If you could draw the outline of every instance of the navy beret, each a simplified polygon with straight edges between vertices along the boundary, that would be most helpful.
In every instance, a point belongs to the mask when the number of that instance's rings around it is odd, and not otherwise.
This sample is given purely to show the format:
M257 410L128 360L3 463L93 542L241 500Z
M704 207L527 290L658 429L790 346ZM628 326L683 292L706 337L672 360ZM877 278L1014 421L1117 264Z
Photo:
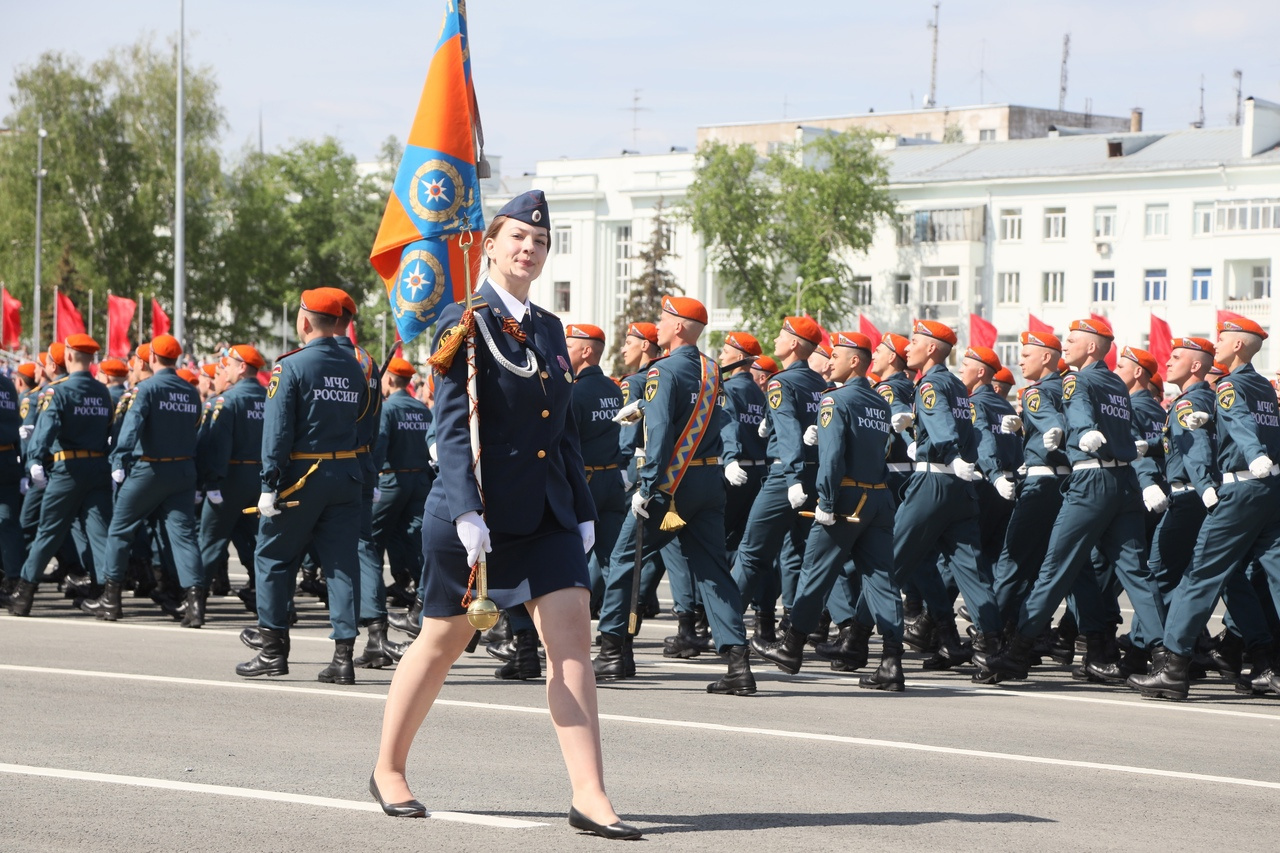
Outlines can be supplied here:
M525 192L511 199L497 214L535 226L549 229L549 213L545 196L543 190L534 189Z

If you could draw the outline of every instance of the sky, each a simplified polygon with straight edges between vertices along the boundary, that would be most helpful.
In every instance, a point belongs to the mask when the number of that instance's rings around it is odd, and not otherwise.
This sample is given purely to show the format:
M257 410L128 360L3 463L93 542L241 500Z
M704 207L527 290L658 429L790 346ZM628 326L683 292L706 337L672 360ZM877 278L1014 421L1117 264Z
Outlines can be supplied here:
M698 125L917 108L929 90L932 5L928 0L682 0L553 0L541 3L471 0L468 5L473 71L489 154L499 155L506 175L531 171L539 159L617 155L625 148L652 154L694 144ZM1132 107L1144 108L1146 129L1184 128L1197 118L1202 74L1207 125L1228 125L1235 106L1233 69L1243 70L1244 95L1280 102L1280 19L1273 1L1033 0L943 0L940 11L937 98L939 107L999 103L1057 107L1063 34L1071 33L1067 109L1082 111L1090 98L1094 114L1127 116ZM213 70L228 121L221 146L229 157L257 142L259 113L268 150L331 134L362 160L373 160L386 136L407 136L446 0L186 0L187 63ZM9 113L14 70L56 50L93 61L150 33L159 45L178 30L179 0L0 0L0 116Z

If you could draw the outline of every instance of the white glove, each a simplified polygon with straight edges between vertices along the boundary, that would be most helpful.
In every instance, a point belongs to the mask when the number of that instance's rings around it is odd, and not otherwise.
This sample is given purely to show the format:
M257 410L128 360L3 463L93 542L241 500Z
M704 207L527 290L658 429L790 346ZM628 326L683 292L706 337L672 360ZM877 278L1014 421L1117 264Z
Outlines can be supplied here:
M223 497L220 490L210 490L205 493L207 498L211 504L218 505L223 502Z
M1097 430L1089 430L1082 435L1079 441L1078 446L1081 451L1088 453L1092 453L1098 450L1102 445L1106 443L1106 438L1104 434Z
M1054 427L1043 433L1042 437L1043 445L1046 450L1056 450L1061 447L1065 436L1063 428Z
M268 518L279 515L282 511L276 506L277 494L275 491L261 493L258 503L259 514L263 517Z
M30 477L32 482L37 488L42 487L47 484L47 479L45 471L42 465L38 463L35 463L30 466Z
M748 481L748 476L744 468L734 459L726 465L724 469L724 475L729 484L736 487L744 485Z
M1149 450L1149 445L1147 441L1143 439L1137 439L1135 442L1135 448L1139 457L1145 457Z
M372 491L372 497L373 503L379 503L381 500L381 490L379 487L375 486Z
M472 566L477 563L482 552L487 553L491 551L490 532L484 519L475 511L465 513L455 521L457 534L466 552L467 566Z
M910 413L898 413L891 416L891 426L896 433L901 433L912 426L915 420L914 414Z
M906 454L908 458L914 461L917 457L917 443L913 441L906 447Z
M804 488L802 484L797 483L792 485L788 488L787 495L790 506L794 509L798 509L803 506L807 498Z
M121 468L119 469L114 469L111 473L111 479L117 484L123 483L126 477L125 470Z
M1015 434L1021 432L1023 424L1022 419L1016 415L1004 415L1001 420L1001 432L1007 434Z
M1207 488L1201 496L1202 501L1206 509L1211 509L1220 501L1215 487L1211 487Z
M198 491L194 493L194 506L200 506L203 502L205 498L205 493Z
M1186 428L1190 430L1200 429L1210 421L1212 417L1210 413L1197 411L1193 411L1186 416Z
M816 424L806 427L803 436L803 443L807 446L816 446L818 443L818 428Z
M24 441L29 439L34 430L34 424L25 424L20 426L19 430L20 438Z
M1014 501L1016 494L1016 482L1011 478L1005 477L996 480L994 485L999 495L1005 500Z
M29 477L21 477L19 485L20 495L25 495L30 490L31 484Z
M764 438L768 432L768 418L762 418L757 430L758 437Z
M961 480L970 481L976 480L980 477L976 472L976 464L968 462L957 456L953 461L951 466L956 476Z
M629 490L633 484L626 467L622 467L620 470L621 477L624 488L624 492Z
M430 461L434 463L438 463L437 446L435 442L433 442L428 446L429 457Z
M1250 463L1249 468L1250 472L1256 477L1263 478L1270 476L1274 473L1275 463L1265 454L1256 458Z
M1164 512L1168 505L1168 498L1163 491L1158 485L1149 485L1143 489L1142 495L1144 504L1147 510L1152 512L1159 513Z
M632 496L631 509L634 516L647 519L650 516L645 507L646 507L650 499L642 496L638 489Z
M641 401L637 400L622 407L612 419L615 422L622 424L631 424L639 421L642 416L641 407Z
M814 513L814 521L819 524L825 526L830 526L834 524L836 519L835 515L818 507Z
M596 540L595 531L595 521L586 521L578 524L578 531L582 539L583 545L584 553L589 553L594 545Z

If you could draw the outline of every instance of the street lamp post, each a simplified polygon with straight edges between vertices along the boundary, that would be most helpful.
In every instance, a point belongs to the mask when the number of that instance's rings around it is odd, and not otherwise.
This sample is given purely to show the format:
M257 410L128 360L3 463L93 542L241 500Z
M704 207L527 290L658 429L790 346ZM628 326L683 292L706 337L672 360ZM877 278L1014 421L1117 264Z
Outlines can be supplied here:
M824 277L805 286L804 280L802 276L797 276L796 283L795 306L795 313L798 317L801 313L801 300L803 292L814 284L823 285L833 284L837 281L832 277Z
M184 81L185 63L185 4L180 1L180 24L177 71L175 200L174 224L174 336L185 345L185 302L186 290L185 245L185 133L184 123L185 103Z
M33 352L39 352L41 344L41 331L42 227L42 182L47 173L43 166L43 141L48 132L43 128L42 116L38 116L37 143L36 198L35 253L33 308L34 312L33 335Z

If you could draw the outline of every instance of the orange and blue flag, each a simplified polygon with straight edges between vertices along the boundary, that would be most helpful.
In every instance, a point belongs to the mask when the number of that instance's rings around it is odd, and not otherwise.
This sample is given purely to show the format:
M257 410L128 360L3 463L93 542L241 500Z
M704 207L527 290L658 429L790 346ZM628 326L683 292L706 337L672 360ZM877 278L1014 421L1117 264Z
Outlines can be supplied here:
M481 238L484 228L477 163L479 158L479 120L471 74L465 3L461 0L447 0L443 24L405 149L369 259L384 282L400 338L408 343L434 323L443 306L466 295L465 265L470 261L472 278L478 274ZM474 242L474 246L464 253L461 243Z

